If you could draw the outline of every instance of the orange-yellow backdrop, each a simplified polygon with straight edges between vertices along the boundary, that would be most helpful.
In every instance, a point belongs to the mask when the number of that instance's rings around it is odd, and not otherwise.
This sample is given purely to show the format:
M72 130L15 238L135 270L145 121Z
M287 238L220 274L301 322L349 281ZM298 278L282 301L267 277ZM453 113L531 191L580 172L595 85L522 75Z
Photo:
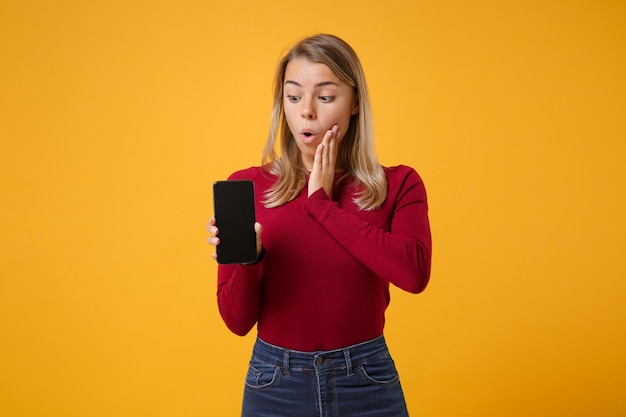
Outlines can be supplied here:
M418 297L393 290L386 334L401 374L411 413L416 416L626 416L626 283L625 251L626 117L626 4L621 1L320 1L311 3L239 1L3 1L0 7L0 192L0 416L181 417L238 415L243 379L254 334L240 339L225 330L215 303L215 265L210 259L203 225L212 212L211 184L234 170L259 163L271 107L271 80L279 54L301 37L318 32L332 32L348 40L360 54L368 77L375 115L378 154L385 165L408 163L423 175L429 194L435 247L431 286Z

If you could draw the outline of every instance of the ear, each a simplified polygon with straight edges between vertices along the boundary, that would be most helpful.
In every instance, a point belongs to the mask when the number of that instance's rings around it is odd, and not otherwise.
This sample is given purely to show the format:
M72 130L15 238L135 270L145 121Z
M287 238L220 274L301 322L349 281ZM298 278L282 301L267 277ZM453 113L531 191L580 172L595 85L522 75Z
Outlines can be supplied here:
M351 115L355 115L359 113L359 106L358 99L355 99L355 103L354 103L351 111Z

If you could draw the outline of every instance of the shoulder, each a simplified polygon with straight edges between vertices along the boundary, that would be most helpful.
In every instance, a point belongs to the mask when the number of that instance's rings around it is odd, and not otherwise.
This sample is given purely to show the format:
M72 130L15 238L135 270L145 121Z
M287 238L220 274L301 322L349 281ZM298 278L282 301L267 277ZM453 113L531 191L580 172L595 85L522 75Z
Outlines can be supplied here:
M228 178L228 180L236 180L253 179L258 175L261 168L259 167L251 167L244 169L233 172Z
M228 180L254 180L260 177L267 177L271 175L263 167L259 166L254 166L256 167L251 167L233 172L228 178Z
M389 185L400 185L406 183L422 183L422 180L420 176L414 168L404 165L399 165L391 167L383 167Z
M387 180L387 196L388 200L397 202L401 200L420 201L426 201L426 191L425 186L419 174L411 167L402 165L391 167L384 167Z
M266 188L268 187L276 181L276 176L272 174L263 166L255 166L233 172L228 178L228 180L252 180L257 187Z

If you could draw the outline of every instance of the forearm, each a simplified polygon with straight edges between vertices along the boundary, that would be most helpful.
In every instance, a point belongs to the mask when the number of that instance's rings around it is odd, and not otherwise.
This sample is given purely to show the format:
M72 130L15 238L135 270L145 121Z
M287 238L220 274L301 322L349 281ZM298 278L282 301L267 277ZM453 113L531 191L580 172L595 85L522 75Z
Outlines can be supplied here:
M425 195L422 184L417 184L404 195L401 201L397 202L397 207L393 214L390 231L386 231L354 216L341 208L319 190L306 201L305 208L333 237L337 241L358 260L381 278L407 291L414 293L421 292L426 286L430 277L431 255L431 237Z
M260 264L254 264L252 265L220 265L218 273L218 289L217 294L219 311L227 327L234 333L241 336L245 335L253 328L257 321L259 316L261 301L260 276Z

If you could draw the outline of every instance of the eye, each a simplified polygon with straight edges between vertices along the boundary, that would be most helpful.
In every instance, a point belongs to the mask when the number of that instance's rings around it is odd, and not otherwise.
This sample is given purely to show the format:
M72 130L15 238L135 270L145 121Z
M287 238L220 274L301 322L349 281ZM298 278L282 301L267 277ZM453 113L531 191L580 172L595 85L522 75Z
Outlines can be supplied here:
M320 96L319 99L322 103L329 103L333 101L335 97L333 96Z
M300 97L292 95L287 95L287 99L291 102L293 103L297 103L299 101Z

